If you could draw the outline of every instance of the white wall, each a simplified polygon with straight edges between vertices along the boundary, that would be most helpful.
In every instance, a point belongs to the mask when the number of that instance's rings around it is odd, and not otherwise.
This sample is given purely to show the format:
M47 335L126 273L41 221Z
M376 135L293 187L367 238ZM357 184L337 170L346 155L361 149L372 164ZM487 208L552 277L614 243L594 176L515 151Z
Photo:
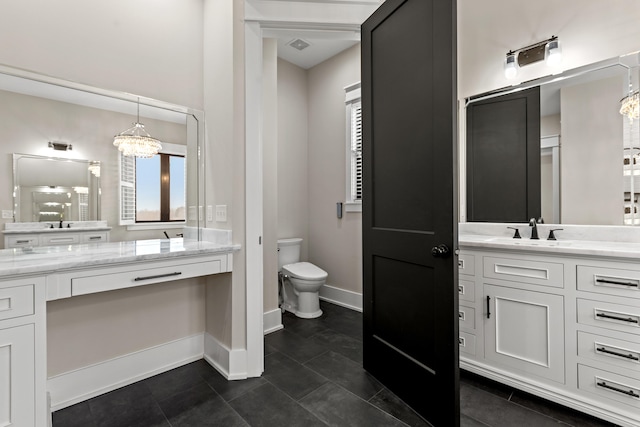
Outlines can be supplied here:
M561 203L561 223L586 224L621 225L624 213L624 204L622 163L623 153L623 116L618 113L620 96L624 83L620 76L593 82L565 87L561 91Z
M505 53L548 38L554 35L558 36L563 50L563 60L561 66L553 72L566 70L635 51L640 50L640 2L633 0L549 0L527 1L499 0L458 0L458 95L459 99L547 75L550 71L543 62L523 67L514 81L504 78L503 65Z
M308 165L308 145L309 135L308 118L309 104L307 71L279 58L277 71L278 101L278 117L277 176L277 202L278 206L277 219L277 238L301 237L303 241L301 252L301 260L308 260L309 232L309 188Z
M327 284L339 288L360 293L362 292L362 257L361 212L345 212L342 219L336 217L336 203L346 201L346 136L345 87L360 81L360 44L344 51L332 58L310 69L308 73L309 101L309 151L308 155L309 205L309 260L329 273Z
M202 59L203 39L202 0L116 0L104 2L90 2L79 0L7 0L0 3L0 38L3 42L0 51L0 63L102 88L136 94L203 110L203 63Z

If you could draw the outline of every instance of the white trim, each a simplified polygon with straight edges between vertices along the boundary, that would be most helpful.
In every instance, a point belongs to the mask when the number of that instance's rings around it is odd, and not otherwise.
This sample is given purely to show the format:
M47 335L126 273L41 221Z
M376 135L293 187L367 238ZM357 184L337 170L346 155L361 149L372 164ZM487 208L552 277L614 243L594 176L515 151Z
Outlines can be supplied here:
M203 355L204 345L203 333L187 337L100 362L96 364L54 376L47 380L47 388L51 396L51 410L55 411L136 382L200 359Z
M204 359L228 380L236 380L248 378L247 371L247 351L244 349L232 350L220 342L210 334L204 333Z
M362 293L359 293L343 289L324 284L320 289L319 294L320 299L350 309L361 312L363 311L363 298Z
M245 356L246 362L245 375L256 377L262 375L264 368L263 291L263 198L262 113L262 95L263 43L260 23L245 22L244 30L245 40L245 158L245 248L246 318L246 347ZM230 373L235 372L232 364Z
M175 155L182 156L187 156L187 147L186 145L170 143L165 142L161 142L162 148L159 152L163 154Z
M283 329L282 318L282 309L276 309L264 313L263 315L264 335Z
M360 199L359 201L345 202L344 204L344 208L345 212L362 212L362 202Z
M165 229L175 229L184 228L186 225L186 221L179 222L165 222L141 223L127 225L127 230L130 231L148 230Z

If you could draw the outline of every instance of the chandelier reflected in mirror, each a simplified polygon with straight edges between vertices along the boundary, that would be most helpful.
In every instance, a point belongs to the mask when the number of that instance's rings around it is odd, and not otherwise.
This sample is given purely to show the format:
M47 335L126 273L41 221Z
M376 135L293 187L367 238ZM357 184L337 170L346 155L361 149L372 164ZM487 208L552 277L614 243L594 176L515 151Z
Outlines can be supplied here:
M140 104L138 98L137 111L137 119L132 127L122 132L114 137L113 145L126 156L133 156L143 158L150 158L157 154L162 148L160 141L154 138L145 130L144 125L140 121L139 116Z
M631 93L620 101L621 105L620 110L620 114L628 117L632 124L634 119L638 119L640 116L640 100L639 91L631 92Z

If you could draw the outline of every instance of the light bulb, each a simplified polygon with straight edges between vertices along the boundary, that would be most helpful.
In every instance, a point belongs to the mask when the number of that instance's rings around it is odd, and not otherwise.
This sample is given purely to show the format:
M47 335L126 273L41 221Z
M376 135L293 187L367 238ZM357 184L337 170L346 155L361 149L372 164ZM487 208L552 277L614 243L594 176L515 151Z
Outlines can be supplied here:
M562 53L557 39L555 39L550 41L547 46L546 62L548 66L552 67L556 66L560 64L562 59Z
M512 79L516 77L518 71L517 68L516 59L515 54L510 52L511 53L508 53L505 60L504 69L505 77L508 79Z

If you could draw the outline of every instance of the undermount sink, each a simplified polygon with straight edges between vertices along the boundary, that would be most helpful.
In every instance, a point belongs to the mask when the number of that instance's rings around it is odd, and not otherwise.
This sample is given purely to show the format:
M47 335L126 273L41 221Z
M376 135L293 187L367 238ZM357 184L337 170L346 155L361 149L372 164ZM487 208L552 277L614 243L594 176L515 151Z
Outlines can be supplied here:
M486 241L490 242L508 244L512 244L526 246L540 246L544 247L563 246L569 246L573 243L571 241L553 240L540 239L538 240L526 238L520 238L520 239L504 237L498 237L494 238L491 238Z

